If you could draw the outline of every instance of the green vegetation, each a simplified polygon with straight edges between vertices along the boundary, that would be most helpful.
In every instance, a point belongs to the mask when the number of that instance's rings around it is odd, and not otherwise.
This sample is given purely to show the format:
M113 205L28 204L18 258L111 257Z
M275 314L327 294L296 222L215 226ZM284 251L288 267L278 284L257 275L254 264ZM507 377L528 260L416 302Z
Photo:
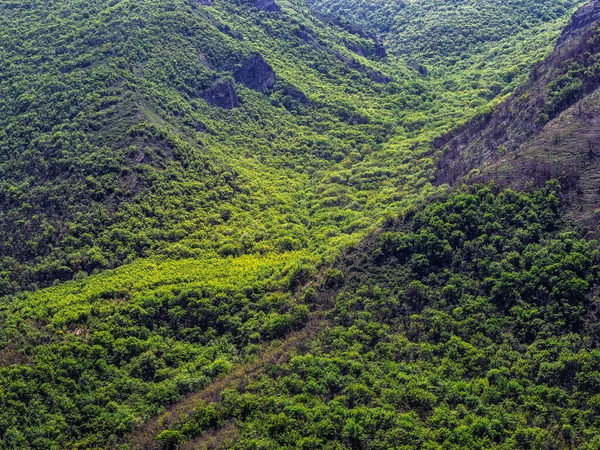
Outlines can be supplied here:
M199 251L235 254L306 247L311 194L306 192L309 174L348 157L360 159L378 146L396 125L388 111L369 112L384 89L348 66L337 55L335 36L323 35L324 45L306 45L295 33L301 24L294 9L283 18L269 18L262 14L247 14L249 8L228 3L206 9L194 2L47 2L34 6L16 1L2 4L3 41L0 50L3 61L0 147L2 151L1 222L3 292L49 284L129 262L138 257L164 252L194 255ZM267 96L237 85L241 106L231 112L208 106L200 95L215 79L230 76L250 51L261 51L276 69L277 84ZM314 99L309 105L298 104L285 95L292 82ZM337 224L365 228L351 219L319 221L322 229ZM234 27L243 30L243 42L229 36ZM181 243L176 249L166 250L173 242ZM318 70L331 70L329 79Z
M514 86L514 80L548 50L561 22L552 22L548 31L532 27L516 47L503 42L492 49L494 65L483 74L457 65L453 73L427 80L397 60L372 61L347 48L350 40L366 48L374 42L315 19L301 2L286 3L282 13L267 13L243 4L217 0L212 7L184 0L153 2L109 1L29 3L13 0L0 5L2 27L0 89L3 101L0 107L0 200L0 293L10 293L25 287L31 289L99 271L157 253L172 255L240 254L311 247L327 252L334 236L341 246L362 236L382 215L394 213L416 191L424 189L433 165L422 157L428 142ZM215 80L233 76L243 59L252 52L260 53L275 71L276 85L263 94L236 84L241 106L230 111L208 106L201 95ZM390 83L372 81L379 71L393 78ZM294 88L308 95L308 105L294 98ZM508 64L511 76L501 74Z
M531 29L536 29L564 17L582 2L566 0L554 0L544 3L543 7L534 0L510 0L499 2L486 1L477 3L468 1L435 0L409 0L403 1L381 0L373 2L365 2L358 0L308 0L315 8L343 22L353 21L362 25L373 32L384 36L392 52L429 63L444 61L455 61L469 58L476 54L483 53L507 38L511 38L520 33L527 35Z
M599 243L583 241L561 223L558 210L559 201L553 185L528 195L476 186L440 198L424 208L411 211L400 222L388 227L344 261L344 284L328 317L331 323L307 349L292 356L289 362L270 367L266 373L222 392L220 401L200 405L189 419L161 435L162 443L185 440L234 421L239 440L229 448L430 448L517 449L574 448L597 448L600 436L598 401L600 354L597 348L600 330L596 319L600 270Z
M600 67L598 47L600 36L597 28L583 26L600 18L598 6L593 3L577 11L572 22L563 32L556 48L548 58L535 65L527 82L493 110L466 124L455 133L446 135L436 140L435 147L442 151L436 174L436 183L454 183L463 181L482 182L492 179L504 186L520 189L531 182L540 185L551 179L559 179L563 188L562 195L568 216L585 225L590 236L597 236L600 195L598 188L598 135L596 124L599 117L598 91Z
M215 0L9 0L0 4L0 307L0 449L128 448L130 433L173 404L235 370L259 366L254 375L175 425L163 424L153 444L169 448L208 432L228 434L224 445L245 448L388 448L402 441L408 446L534 446L553 441L592 448L597 430L597 330L593 328L598 270L597 243L581 241L561 220L556 191L551 187L530 195L475 188L456 193L432 185L437 160L430 142L467 120L484 116L522 81L534 63L548 54L576 1L502 2L496 19L489 3L475 16L479 2L409 2L393 15L384 2L362 19L352 2L341 2L334 21L316 1L280 0L281 11L265 11L249 1ZM293 357L269 366L271 352L290 349ZM325 313L320 335L295 333L319 325ZM247 68L249 61L261 62L255 74ZM557 98L570 85L556 85Z
M259 351L260 343L279 338L304 324L308 316L308 308L292 299L291 290L301 271L301 253L291 253L267 257L248 256L232 259L163 261L146 260L81 281L75 281L28 296L20 296L1 307L0 362L8 366L0 369L0 425L3 448L63 448L66 443L79 448L99 448L109 436L115 437L130 429L140 418L156 414L162 406L177 400L184 394L204 387L213 377L229 370L232 363L242 361Z

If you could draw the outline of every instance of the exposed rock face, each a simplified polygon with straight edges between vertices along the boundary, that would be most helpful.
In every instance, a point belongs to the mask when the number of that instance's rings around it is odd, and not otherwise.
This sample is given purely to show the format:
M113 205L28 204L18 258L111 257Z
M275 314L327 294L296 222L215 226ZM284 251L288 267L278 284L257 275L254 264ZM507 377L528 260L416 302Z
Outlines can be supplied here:
M347 65L350 69L353 69L363 73L366 71L366 68L356 60L354 59L350 59L352 60L347 60L345 61Z
M351 23L349 23L342 26L351 33L359 36L363 38L368 38L368 35L359 25Z
M562 35L558 41L557 46L574 37L579 35L595 22L600 21L600 0L593 0L577 10L572 17L570 25L564 29Z
M365 55L364 51L363 50L360 46L356 45L353 43L347 43L346 46L348 49L359 55L364 57Z
M257 0L254 2L254 6L264 11L271 12L277 12L281 10L280 6L273 0Z
M238 98L231 80L218 80L213 84L214 85L202 94L202 98L211 105L220 107L226 109L232 109L238 106L239 104Z
M287 95L293 100L302 104L307 104L308 102L308 98L304 93L294 86L293 85L289 85L285 87L283 91L285 95Z
M373 81L377 83L383 84L387 84L391 82L393 80L392 79L382 74L381 72L377 71L369 71L368 74L369 78Z
M297 30L295 34L306 43L309 43L314 41L314 30L308 27L301 25L299 29Z
M263 58L260 54L256 53L249 56L243 63L240 69L235 74L235 80L249 88L259 92L263 92L273 87L275 83L275 73L272 68Z
M276 92L280 94L271 97L272 104L285 107L288 111L293 111L297 113L302 113L299 107L300 107L309 103L308 97L300 90L293 85L283 81L277 83L277 87Z
M426 77L428 74L428 70L426 67L415 61L408 61L407 65L417 71L421 76Z
M383 58L387 57L387 52L384 46L381 42L377 41L375 41L374 53L377 58Z
M226 24L218 23L220 22L215 22L215 26L222 32L240 41L244 40L243 36L240 32L236 30L232 30L230 26Z

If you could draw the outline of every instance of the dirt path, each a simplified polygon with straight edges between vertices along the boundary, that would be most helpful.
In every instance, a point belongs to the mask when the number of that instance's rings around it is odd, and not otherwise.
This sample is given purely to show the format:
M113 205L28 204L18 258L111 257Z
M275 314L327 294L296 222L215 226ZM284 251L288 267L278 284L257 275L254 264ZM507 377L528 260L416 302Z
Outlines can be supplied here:
M126 436L125 440L133 450L155 450L159 448L155 440L156 436L176 423L187 418L195 406L201 403L211 403L220 401L220 394L224 389L238 385L242 381L257 377L270 365L286 362L289 358L292 350L304 343L309 343L316 335L323 321L323 312L319 310L310 314L308 322L301 330L291 333L282 342L266 344L257 360L253 362L239 365L226 375L216 379L203 390L188 395L178 402L168 407L164 413L150 419L145 425ZM234 424L229 423L218 430L212 430L206 433L202 437L186 443L182 448L211 448L213 443L224 442L223 439L235 438L238 432Z

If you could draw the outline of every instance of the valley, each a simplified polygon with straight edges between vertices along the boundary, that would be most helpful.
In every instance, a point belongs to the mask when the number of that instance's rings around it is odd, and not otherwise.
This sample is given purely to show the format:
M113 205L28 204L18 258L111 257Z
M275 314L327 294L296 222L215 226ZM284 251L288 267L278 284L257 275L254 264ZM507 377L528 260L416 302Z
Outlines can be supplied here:
M0 448L593 448L600 443L598 412L600 357L597 349L599 180L597 7L574 0L477 2L315 0L263 1L202 0L9 2L1 4L0 145Z

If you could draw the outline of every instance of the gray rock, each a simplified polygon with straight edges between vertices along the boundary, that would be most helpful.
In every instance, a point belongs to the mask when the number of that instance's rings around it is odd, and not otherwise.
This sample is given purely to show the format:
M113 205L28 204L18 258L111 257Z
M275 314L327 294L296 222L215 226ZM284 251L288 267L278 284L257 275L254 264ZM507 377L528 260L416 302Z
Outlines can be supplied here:
M590 27L593 23L600 21L600 0L592 0L587 4L578 9L571 18L571 23L564 29L562 34L557 43L557 46L559 46L568 40L580 34Z
M416 61L408 61L407 65L417 71L420 75L424 77L428 76L428 69L424 66Z
M293 100L301 104L307 104L308 102L308 98L305 93L299 90L299 89L292 85L288 85L283 89L283 93L288 96Z
M343 28L344 28L351 33L359 36L363 38L368 38L368 34L362 29L362 27L357 24L351 23L344 23L346 24L342 24Z
M220 107L226 109L232 109L238 106L239 104L238 98L231 80L217 80L208 90L203 93L201 97L211 105Z
M314 41L314 32L311 28L307 27L301 25L299 29L297 30L296 30L295 34L306 43L309 43Z
M387 52L384 46L381 42L377 41L375 41L374 53L377 58L383 58L387 57Z
M364 51L363 50L360 46L354 44L354 43L351 42L346 44L346 47L350 50L359 55L364 57L365 55Z
M271 12L277 12L281 10L280 6L273 0L257 0L253 3L255 7L264 11Z
M392 80L391 78L384 75L381 72L377 71L369 71L368 74L369 78L373 81L377 83L383 84L387 84L391 82Z
M388 84L393 80L380 72L366 67L356 60L352 59L353 60L344 60L349 68L365 74L374 82L382 84Z
M240 68L235 74L235 80L249 88L259 92L263 92L273 87L275 83L275 73L272 68L263 58L260 54L256 53L250 55L242 64Z
M223 24L218 22L214 22L215 26L222 32L240 41L244 40L243 36L240 32L236 30L232 30L230 26L226 24Z
M199 5L208 6L212 6L212 0L196 0Z
M363 73L366 72L366 68L360 63L356 60L354 59L350 59L352 60L346 61L347 66L352 69L356 70Z

